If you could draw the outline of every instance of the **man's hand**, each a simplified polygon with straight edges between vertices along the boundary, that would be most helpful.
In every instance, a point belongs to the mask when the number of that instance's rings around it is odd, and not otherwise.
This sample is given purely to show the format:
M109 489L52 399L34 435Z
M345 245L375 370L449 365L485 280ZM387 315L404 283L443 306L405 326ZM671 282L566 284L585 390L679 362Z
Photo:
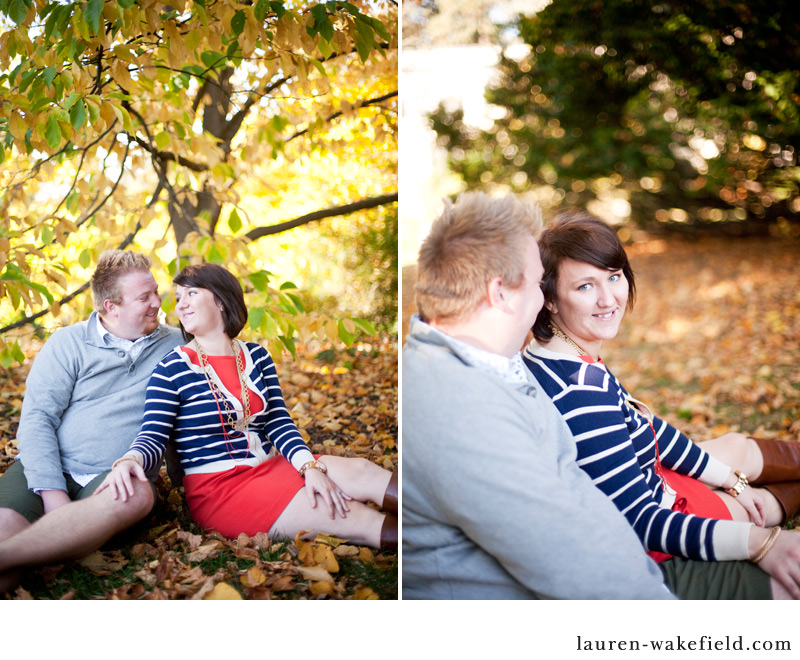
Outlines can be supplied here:
M62 505L70 503L70 498L66 491L60 490L42 490L39 493L43 502L45 514L49 513Z
M775 580L795 599L800 599L800 532L786 530L782 530L773 546L758 565L763 570ZM753 527L751 531L749 547L755 549L751 556L761 548L769 532L761 528Z

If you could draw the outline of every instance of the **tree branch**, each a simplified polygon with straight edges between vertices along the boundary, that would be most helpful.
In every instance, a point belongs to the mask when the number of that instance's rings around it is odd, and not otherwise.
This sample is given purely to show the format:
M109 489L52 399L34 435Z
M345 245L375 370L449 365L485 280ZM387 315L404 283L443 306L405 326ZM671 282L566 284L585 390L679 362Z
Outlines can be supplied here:
M398 96L398 91L396 90L380 97L357 103L353 108L357 110L364 107L377 104L391 98ZM293 134L283 142L288 142L308 132L309 128L307 128ZM325 118L324 121L328 122L342 115L344 111L338 111Z
M398 193L394 192L376 197L369 198L352 203L337 207L333 207L310 213L291 220L267 227L257 227L246 234L246 238L253 241L263 237L283 232L314 221L330 217L345 215L358 211L393 203L398 201Z
M209 169L208 165L195 162L173 153L159 150L144 140L137 136L130 137L152 155L162 161L172 161L184 166L193 171L198 172L204 172Z

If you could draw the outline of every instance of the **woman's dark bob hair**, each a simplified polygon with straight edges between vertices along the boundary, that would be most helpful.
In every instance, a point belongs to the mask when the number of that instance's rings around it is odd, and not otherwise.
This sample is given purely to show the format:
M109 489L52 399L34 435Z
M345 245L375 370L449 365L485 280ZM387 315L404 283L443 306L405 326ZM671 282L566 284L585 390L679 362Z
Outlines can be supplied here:
M244 299L242 287L236 277L226 269L216 264L204 263L184 267L173 280L174 284L182 286L206 289L212 292L216 301L221 306L225 333L232 339L236 337L244 326L248 318L248 314ZM189 342L194 336L186 331L181 324L181 328L185 342Z
M632 309L636 294L634 275L622 244L615 231L600 219L584 211L567 211L556 216L546 227L538 241L544 273L542 283L545 304L536 319L532 331L537 341L547 344L554 335L549 326L552 318L546 304L557 302L557 283L560 264L565 258L590 264L598 268L610 271L621 270L628 282L629 286L627 309Z

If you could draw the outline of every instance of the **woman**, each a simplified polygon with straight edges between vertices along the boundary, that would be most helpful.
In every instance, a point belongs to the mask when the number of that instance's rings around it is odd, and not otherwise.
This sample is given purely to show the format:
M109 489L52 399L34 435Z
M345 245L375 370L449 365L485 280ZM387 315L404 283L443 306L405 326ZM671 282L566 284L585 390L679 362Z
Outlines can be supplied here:
M146 471L161 462L168 440L174 442L185 476L183 482L190 514L199 525L235 539L242 532L252 536L259 532L290 539L303 530L323 531L361 544L396 550L397 539L397 472L391 473L364 459L312 455L286 409L274 364L267 351L259 345L235 339L248 318L241 285L229 271L215 264L188 265L176 277L176 310L186 343L167 354L156 368L149 382L142 429L127 453L118 460L97 492L110 487L115 497L127 498L133 477L144 481ZM389 513L384 514L362 503L368 500L379 503Z
M602 343L615 337L626 310L632 306L635 295L634 275L617 234L598 219L586 213L565 213L555 219L544 231L539 242L545 274L541 283L546 302L533 327L534 338L523 354L526 364L560 411L576 439L579 464L626 517L653 558L660 562L673 556L705 560L759 559L748 545L751 521L760 526L776 526L797 514L800 507L800 445L750 438L733 433L702 443L702 449L674 427L651 415L646 406L632 398L600 359ZM776 527L760 550L769 550L780 529ZM771 484L763 488L753 488L752 484Z

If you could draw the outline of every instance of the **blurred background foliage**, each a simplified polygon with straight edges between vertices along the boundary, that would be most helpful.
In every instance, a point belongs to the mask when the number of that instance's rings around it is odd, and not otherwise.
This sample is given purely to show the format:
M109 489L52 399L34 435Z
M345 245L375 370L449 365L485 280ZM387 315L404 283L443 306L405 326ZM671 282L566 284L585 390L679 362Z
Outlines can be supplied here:
M431 116L438 143L447 149L450 167L462 177L467 187L525 192L538 198L546 209L565 205L586 207L611 222L630 225L622 230L623 238L637 227L697 233L709 227L714 233L798 235L798 151L800 147L800 17L793 2L747 3L735 0L699 0L693 3L633 0L556 0L534 15L520 15L495 29L503 46L498 75L485 94L495 108L493 125L486 131L464 123L462 109L442 106ZM451 3L427 1L411 3L420 22L434 22Z
M52 0L0 0L0 359L5 366L21 358L26 339L86 317L92 306L86 284L103 249L133 248L151 256L167 314L172 311L171 278L182 264L203 260L221 263L235 271L245 287L251 312L249 333L268 342L273 352L294 351L294 341L316 337L349 343L375 325L396 332L396 286L397 180L397 4L389 0L328 1L236 0L89 0L67 4Z

